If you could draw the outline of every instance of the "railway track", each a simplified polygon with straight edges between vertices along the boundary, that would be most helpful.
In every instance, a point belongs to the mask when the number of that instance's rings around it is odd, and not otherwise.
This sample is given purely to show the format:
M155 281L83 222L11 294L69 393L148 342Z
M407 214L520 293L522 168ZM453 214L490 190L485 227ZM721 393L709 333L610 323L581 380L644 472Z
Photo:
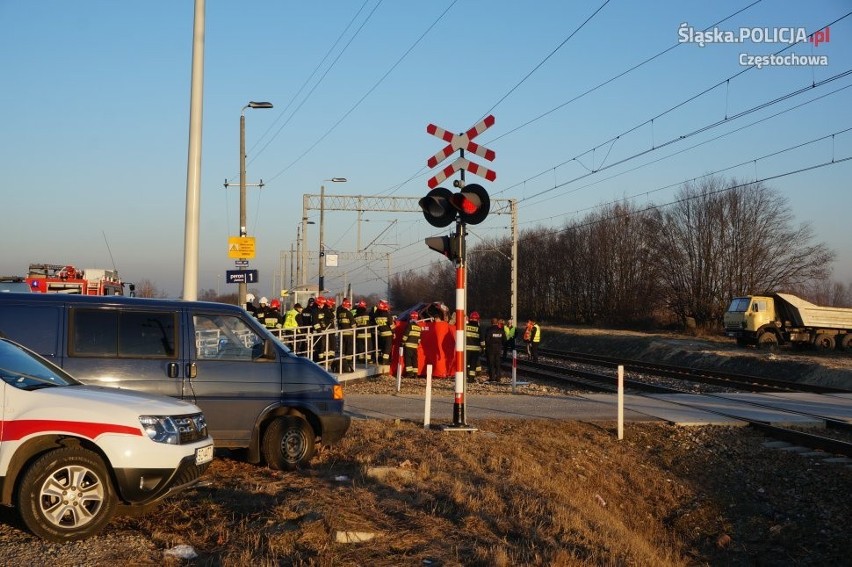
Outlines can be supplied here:
M725 386L725 392L701 391L702 397L717 397L730 404L733 400L723 394L733 391L740 392L784 393L797 392L817 393L835 399L831 394L849 393L848 390L797 383L769 378L714 372L634 361L617 362L613 358L539 349L539 356L551 358L555 361L534 363L525 359L518 359L518 369L523 375L573 384L582 390L613 393L617 391L613 368L621 364L625 366L625 390L633 395L648 396L655 394L696 393L677 384L682 381ZM710 412L742 421L776 439L828 453L852 457L852 443L846 440L791 428L778 426L759 420L745 418L741 415L729 415L718 411ZM852 423L807 411L798 411L765 402L736 400L736 403L821 420L827 429L839 432L840 436L852 439ZM707 412L706 407L679 400L670 402ZM668 383L662 383L649 380L649 375L665 376ZM566 366L566 362L583 365L582 367ZM639 373L639 377L628 377L628 371L632 375Z
M850 390L822 385L802 383L775 378L685 367L654 362L650 362L549 349L539 349L539 355L553 359L614 368L622 364L627 372L636 372L729 388L739 391L764 392L806 392L822 394L845 393L852 393Z

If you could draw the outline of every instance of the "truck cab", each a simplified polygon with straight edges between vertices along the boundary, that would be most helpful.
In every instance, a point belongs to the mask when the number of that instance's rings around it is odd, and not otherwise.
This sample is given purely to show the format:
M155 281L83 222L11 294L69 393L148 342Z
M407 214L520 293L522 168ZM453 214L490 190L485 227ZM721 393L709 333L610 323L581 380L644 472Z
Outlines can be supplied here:
M732 300L724 316L724 327L726 336L736 338L738 344L742 346L749 344L757 344L761 336L766 334L767 327L775 327L775 322L777 318L774 299L767 296L750 296L737 297ZM763 342L772 342L767 335ZM774 329L770 336L776 337Z

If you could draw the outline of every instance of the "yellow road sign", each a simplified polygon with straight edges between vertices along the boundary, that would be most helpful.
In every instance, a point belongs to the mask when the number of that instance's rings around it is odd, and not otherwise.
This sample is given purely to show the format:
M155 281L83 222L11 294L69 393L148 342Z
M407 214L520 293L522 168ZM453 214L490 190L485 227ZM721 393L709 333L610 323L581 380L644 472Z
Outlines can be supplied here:
M255 259L255 237L229 237L228 242L228 254L229 258L240 259Z

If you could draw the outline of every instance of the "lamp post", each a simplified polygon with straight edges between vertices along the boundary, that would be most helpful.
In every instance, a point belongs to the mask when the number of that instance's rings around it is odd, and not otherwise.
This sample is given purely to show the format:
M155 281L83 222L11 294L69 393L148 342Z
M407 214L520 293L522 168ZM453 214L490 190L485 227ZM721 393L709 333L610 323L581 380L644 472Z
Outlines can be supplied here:
M319 239L319 266L318 289L317 294L319 295L323 293L324 287L324 268L325 262L324 239L324 210L325 212L324 202L325 192L324 185L321 185L320 200L320 216ZM334 177L334 178L323 180L336 183L340 183L348 181L345 177Z
M246 225L246 166L245 137L245 111L247 108L260 109L268 109L273 108L272 102L257 102L251 101L241 109L240 124L240 208L239 231L240 238L247 236ZM246 302L247 285L244 281L239 283L238 294L238 304L243 307Z

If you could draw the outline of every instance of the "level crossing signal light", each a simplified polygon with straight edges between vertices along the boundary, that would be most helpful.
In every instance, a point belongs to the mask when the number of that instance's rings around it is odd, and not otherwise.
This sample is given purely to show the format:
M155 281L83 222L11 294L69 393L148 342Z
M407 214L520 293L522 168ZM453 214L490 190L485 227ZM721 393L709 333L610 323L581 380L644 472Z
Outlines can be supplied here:
M423 211L425 219L433 226L441 228L450 225L457 217L462 223L474 225L482 222L490 212L490 199L488 193L481 185L471 184L464 187L457 193L453 193L448 189L440 187L431 190L426 196L419 200L418 204Z
M441 236L437 237L429 237L425 239L425 242L429 248L442 254L452 261L456 261L462 257L461 244L461 239L456 236Z

